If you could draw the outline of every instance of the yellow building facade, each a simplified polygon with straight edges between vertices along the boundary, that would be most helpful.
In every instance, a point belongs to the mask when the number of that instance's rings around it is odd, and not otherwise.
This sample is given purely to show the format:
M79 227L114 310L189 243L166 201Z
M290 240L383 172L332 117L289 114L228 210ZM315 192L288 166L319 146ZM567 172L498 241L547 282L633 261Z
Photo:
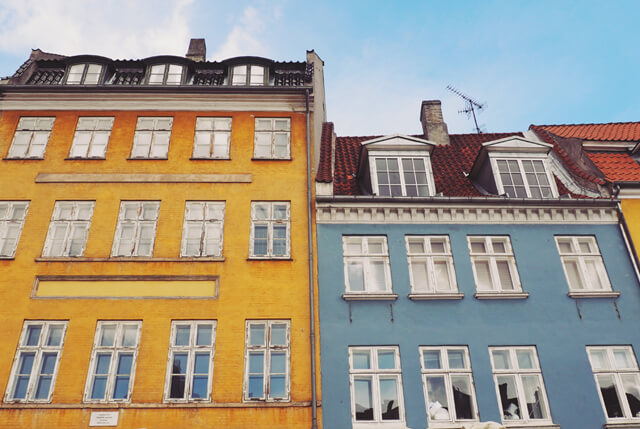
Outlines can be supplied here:
M0 317L3 327L0 361L0 388L4 394L0 410L0 427L32 428L93 427L143 428L218 427L308 428L313 422L313 327L310 308L310 262L307 169L314 119L324 114L323 97L314 81L322 78L322 62L312 51L302 63L279 63L249 56L215 64L198 58L161 57L125 63L95 57L63 57L37 52L4 87L0 123L0 207L4 249L0 257ZM59 81L43 85L33 83L34 75L57 72ZM116 84L136 71L139 84ZM97 83L90 81L99 65Z

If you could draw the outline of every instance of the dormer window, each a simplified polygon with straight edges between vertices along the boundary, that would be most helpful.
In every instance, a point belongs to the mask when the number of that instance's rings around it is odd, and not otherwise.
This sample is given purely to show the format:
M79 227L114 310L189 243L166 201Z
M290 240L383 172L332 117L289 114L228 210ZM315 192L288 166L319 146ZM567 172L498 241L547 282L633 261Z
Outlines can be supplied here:
M66 84L74 84L95 85L99 83L100 78L102 71L102 65L98 64L75 64L70 67L67 75Z
M183 66L174 64L159 64L151 66L149 74L148 83L150 85L180 85L182 82Z
M265 77L266 79L265 67L256 65L241 65L232 67L232 73L231 84L234 86L261 86L265 85Z

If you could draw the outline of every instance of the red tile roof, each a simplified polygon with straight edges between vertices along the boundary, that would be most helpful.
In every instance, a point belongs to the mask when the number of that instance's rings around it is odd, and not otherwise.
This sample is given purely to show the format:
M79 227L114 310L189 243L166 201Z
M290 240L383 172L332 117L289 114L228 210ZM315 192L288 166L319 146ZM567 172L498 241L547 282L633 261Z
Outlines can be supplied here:
M319 163L315 181L319 182L330 183L332 180L332 168L331 164L332 156L332 141L334 126L333 122L325 122L322 129L320 153L319 156Z
M561 137L570 138L576 138L593 141L640 141L640 122L623 122L619 123L583 124L543 125L539 126Z
M612 182L621 181L640 181L640 165L632 159L630 155L626 152L586 152L591 161L605 174L606 179Z

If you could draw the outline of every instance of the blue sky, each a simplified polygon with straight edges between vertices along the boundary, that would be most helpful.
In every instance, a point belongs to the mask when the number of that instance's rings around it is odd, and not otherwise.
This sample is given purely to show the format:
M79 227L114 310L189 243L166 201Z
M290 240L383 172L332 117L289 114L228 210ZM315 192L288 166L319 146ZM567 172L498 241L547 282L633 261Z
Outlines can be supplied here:
M305 2L289 0L247 1L166 0L144 1L120 0L0 0L0 76L10 75L28 57L31 47L68 55L92 53L115 58L140 58L164 53L184 56L190 37L205 37L210 60L217 60L240 55L256 55L281 60L304 61L306 49L314 49L324 61L328 119L335 123L338 135L361 135L420 132L419 107L423 99L442 99L444 115L451 133L473 132L473 122L457 112L464 107L462 100L445 89L450 84L488 106L478 119L486 132L526 130L530 124L640 121L640 4L637 0L600 2L538 1L325 1Z

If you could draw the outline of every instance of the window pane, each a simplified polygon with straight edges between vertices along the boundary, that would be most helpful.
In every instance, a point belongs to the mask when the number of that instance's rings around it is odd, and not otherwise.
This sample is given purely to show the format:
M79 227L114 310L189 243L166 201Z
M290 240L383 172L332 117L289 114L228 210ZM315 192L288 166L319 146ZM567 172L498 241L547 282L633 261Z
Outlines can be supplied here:
M621 377L624 393L631 412L631 417L640 417L640 377L637 373L635 374L623 374L619 377Z
M286 336L287 324L273 324L271 327L271 334L270 341L271 345L284 346L288 345L287 344Z
M508 350L492 350L494 369L498 370L505 369L510 369L512 368L510 359L510 355Z
M390 379L380 379L380 395L382 403L382 420L400 420L400 415L397 387L397 378L392 378Z
M576 290L580 290L584 289L584 284L583 284L581 275L579 270L577 261L571 260L565 260L564 265L568 276L568 280L570 288Z
M13 394L13 398L18 399L24 399L26 396L26 392L35 357L35 353L21 353L18 365L18 370L16 376L16 380Z
M27 328L27 332L25 340L27 346L34 346L38 345L42 327L41 325L31 325Z
M175 343L173 343L177 346L188 346L190 339L190 325L181 325L177 326L176 325Z
M432 420L450 420L449 406L447 397L445 380L444 376L426 376L427 386L428 410L429 415Z
M451 377L451 381L453 392L453 396L455 408L455 414L457 419L471 419L475 418L472 396L472 385L470 381L470 377L465 375L458 376L452 375Z
M395 352L392 350L378 350L378 369L395 369Z
M123 331L122 346L129 347L136 346L137 342L137 326L133 325L123 325Z
M100 344L100 346L105 346L109 347L114 345L115 333L116 328L115 325L102 325Z
M212 325L198 325L197 330L196 345L201 346L207 346L211 345L212 335Z
M364 279L363 264L358 261L353 262L348 262L348 273L349 291L354 292L363 291L365 290L364 283Z
M477 286L478 290L492 290L493 288L492 282L489 265L489 261L475 261L474 266L475 264L478 285Z
M49 394L50 389L52 380L52 376L40 376L38 379L35 397L35 399L47 399Z
M511 273L509 261L496 261L502 291L503 290L514 290L514 284Z
M251 324L249 328L249 345L254 346L260 346L265 344L265 325L261 324Z
M479 240L477 241L472 241L471 244L471 249L472 253L486 253L486 249L484 240L480 241Z
M270 378L270 383L269 396L272 398L286 398L286 392L285 375L271 375Z
M194 375L192 388L191 397L195 399L202 399L208 397L208 376L202 375Z
M366 351L355 351L352 353L353 369L371 369L370 351Z
M210 356L208 352L200 352L195 354L194 367L194 374L208 374L209 368Z
M546 407L544 401L544 395L539 376L535 375L530 376L522 376L522 381L529 418L534 419L543 419L548 418Z
M519 369L534 369L535 367L534 361L531 350L517 350L516 352L518 364Z
M508 375L510 376L498 376L496 377L498 385L504 420L518 420L522 418L519 400L517 394L517 390L514 376Z
M95 376L91 393L90 395L90 399L104 399L105 395L106 383L107 379L106 376Z
M371 273L371 290L374 291L382 292L386 291L385 263L382 261L372 261L370 265Z
M467 367L466 363L465 354L464 350L448 350L447 354L448 354L449 369L463 369Z
M286 374L286 354L283 352L271 352L270 372L273 374Z
M439 350L430 350L426 351L423 351L423 361L425 369L438 369L442 368L441 359Z
M436 284L436 290L441 291L447 291L451 290L451 282L448 262L444 261L434 261L434 265Z
M428 290L427 265L426 261L411 261L411 267L413 278L413 286L415 291L419 291L424 292Z
M370 378L358 378L354 380L354 387L355 417L356 421L370 421L374 420L372 404L372 384Z
M598 268L597 267L597 261L593 260L589 260L585 260L585 265L587 269L587 275L590 283L591 289L599 290L603 290L604 286L601 280Z
M608 352L604 349L590 349L589 352L591 358L591 362L593 369L605 369L612 368L608 358Z
M422 239L412 239L410 240L409 241L409 252L412 253L417 253L421 254L425 253L424 242Z
M58 346L61 344L62 336L64 330L64 326L57 326L53 325L55 326L50 326L49 331L48 338L46 344L48 346Z
M608 417L613 418L620 417L624 417L623 414L620 402L618 389L616 387L613 375L598 375L597 378L598 383L606 411Z

